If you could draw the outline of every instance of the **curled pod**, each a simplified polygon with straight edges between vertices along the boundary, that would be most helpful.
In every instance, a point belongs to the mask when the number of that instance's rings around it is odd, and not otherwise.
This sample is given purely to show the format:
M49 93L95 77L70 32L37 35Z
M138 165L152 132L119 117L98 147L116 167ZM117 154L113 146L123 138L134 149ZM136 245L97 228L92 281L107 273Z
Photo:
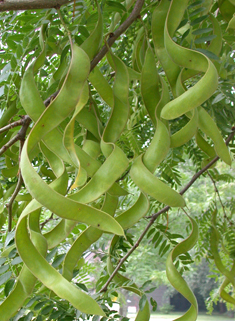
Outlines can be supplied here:
M130 173L131 178L140 189L143 192L151 196L160 202L173 207L185 207L185 202L182 196L159 179L150 172L145 166L143 162L143 155L141 155L135 159L131 168Z
M221 134L220 133L218 128L214 121L204 108L200 107L198 113L199 111L199 128L208 136L212 139L216 153L226 164L231 165L231 159L228 148L225 143Z
M153 40L155 51L160 63L164 70L172 90L173 96L177 96L176 93L176 81L180 72L180 67L172 60L167 51L164 40L164 35L165 23L168 11L171 3L167 0L161 0L161 1L154 11L153 14L151 27L152 31ZM177 12L178 14L178 9Z
M217 214L217 209L215 209L212 214L212 219L211 223L212 229L211 233L210 242L211 253L212 253L215 264L218 269L225 277L225 279L220 288L220 294L222 298L228 302L234 304L235 306L235 300L230 294L225 291L226 286L230 283L234 286L235 284L235 268L234 263L230 272L224 265L221 259L219 252L219 246L220 238L221 238L216 226Z
M1 321L7 321L21 308L25 301L31 294L36 283L37 279L30 271L25 264L24 264L21 270L20 274L14 287L10 294L7 297L0 305ZM47 252L47 243L44 237L41 235L40 230L39 220L41 209L40 208L30 213L29 224L31 231L32 239L40 254L45 257Z
M157 167L165 158L169 150L170 146L170 136L169 131L165 124L160 120L158 120L157 123L157 128L156 130L153 138L150 145L143 156L143 162L146 168L152 173L154 172Z
M177 1L173 0L171 3L167 16L164 32L164 38L167 51L171 58L176 64L185 68L196 70L198 72L203 72L204 76L192 87L175 99L164 106L161 113L161 117L168 119L174 119L190 111L199 106L211 96L217 88L218 81L218 77L216 69L213 63L205 55L193 50L181 47L172 40L173 35L183 16L188 2L187 0L182 1L179 8Z
M74 286L69 282L44 259L40 254L30 238L27 226L27 219L32 210L43 205L61 217L78 221L82 221L101 229L105 226L109 226L108 231L123 234L121 226L108 214L65 197L52 188L53 183L49 186L45 183L35 171L29 159L29 155L33 149L48 133L59 125L75 108L81 96L81 93L88 76L90 68L90 62L88 57L84 51L74 45L71 64L64 83L58 95L55 99L42 114L31 131L24 145L21 158L21 170L26 185L31 194L35 199L22 213L21 217L18 222L16 232L16 240L17 248L24 262L33 275L37 277L44 285L53 291L60 297L66 299L78 309L86 313L98 314L103 316L104 313L97 303L90 297ZM21 97L27 94L21 90ZM103 222L99 221L102 216L104 218ZM76 72L79 68L79 74ZM23 78L23 82L27 81ZM50 194L50 199L47 198ZM61 179L62 175L57 181Z
M144 62L141 75L141 91L144 103L150 117L155 127L157 127L156 121L157 122L156 116L155 114L156 108L161 97L160 95L159 86L159 78L156 66L155 58L152 50L150 46L149 44L148 49L147 49Z
M110 52L107 55L110 65L114 67L115 73L115 79L113 87L114 102L114 106L112 110L112 113L104 130L102 138L104 142L111 143L115 143L118 139L123 131L126 125L129 115L129 102L128 98L129 94L129 76L127 68L123 62L120 59Z
M174 288L184 296L191 304L189 310L182 316L174 320L185 321L194 321L197 319L198 309L197 301L192 291L186 282L181 275L177 270L174 264L175 259L180 255L187 252L194 246L197 241L198 237L198 228L197 224L195 220L189 217L192 225L192 229L191 233L188 238L187 238L178 244L176 246L169 254L166 263L166 271L167 277L170 282Z
M171 136L171 144L170 144L172 148L181 146L189 141L194 136L197 131L198 125L198 112L196 107L192 112L192 114L191 118L187 124L182 128Z

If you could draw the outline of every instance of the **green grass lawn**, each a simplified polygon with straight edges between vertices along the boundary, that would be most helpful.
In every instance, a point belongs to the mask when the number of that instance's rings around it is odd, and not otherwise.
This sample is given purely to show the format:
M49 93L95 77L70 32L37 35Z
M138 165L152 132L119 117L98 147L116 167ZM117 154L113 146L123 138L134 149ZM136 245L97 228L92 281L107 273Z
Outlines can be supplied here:
M152 314L151 317L150 321L162 321L171 320L171 321L181 316L184 313L173 313L167 314L155 313L157 314ZM199 314L197 321L222 321L235 320L235 318L229 318L228 316L224 315L213 315ZM131 314L128 315L128 317L132 318L129 320L134 320L135 316Z

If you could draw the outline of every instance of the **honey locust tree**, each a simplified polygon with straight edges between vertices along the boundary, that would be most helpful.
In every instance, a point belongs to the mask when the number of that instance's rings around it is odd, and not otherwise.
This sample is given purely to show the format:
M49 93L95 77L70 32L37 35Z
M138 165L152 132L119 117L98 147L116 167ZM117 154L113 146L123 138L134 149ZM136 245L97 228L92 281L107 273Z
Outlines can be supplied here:
M24 1L4 0L0 2L1 58L0 94L1 98L0 143L1 170L0 209L1 241L0 272L1 320L102 320L127 319L112 310L112 300L118 300L120 288L140 296L140 308L135 320L147 321L157 304L153 299L148 302L142 284L134 283L131 273L127 277L124 273L129 258L145 237L151 240L152 251L166 257L165 270L170 283L190 301L190 308L179 320L196 321L198 308L196 298L182 275L195 256L198 260L205 255L216 267L221 279L219 292L221 299L233 305L235 301L231 289L234 285L235 266L234 225L234 198L223 199L218 182L225 179L227 191L233 187L233 178L229 173L232 164L234 149L234 104L233 100L234 82L234 0L171 0L151 1L147 0L105 1ZM210 193L208 207L202 216L197 210L197 198L194 194L194 181L208 174L217 196L213 198L214 191ZM106 264L101 274L92 280L93 265L87 263L86 258L92 257L93 249L101 251ZM181 220L189 223L186 233L180 234L169 225L172 208L177 210ZM187 181L184 176L185 164L190 160L192 175ZM135 225L141 228L138 239L134 239ZM194 209L188 207L190 194L194 199ZM101 237L107 242L99 248Z

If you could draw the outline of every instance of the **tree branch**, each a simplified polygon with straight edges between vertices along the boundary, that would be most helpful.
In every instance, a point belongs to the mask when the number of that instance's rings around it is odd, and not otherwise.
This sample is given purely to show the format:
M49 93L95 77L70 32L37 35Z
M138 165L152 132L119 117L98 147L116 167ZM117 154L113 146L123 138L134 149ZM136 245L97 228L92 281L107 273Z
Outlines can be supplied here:
M152 215L152 216L149 222L142 233L141 234L137 241L125 256L121 259L111 275L103 287L100 291L101 292L106 292L109 284L117 273L122 265L134 251L137 248L144 237L157 218L163 213L167 212L170 208L170 206L165 206L165 207L156 213ZM192 185L205 171L219 159L218 155L209 163L203 168L193 176L189 183L179 192L182 196ZM232 140L235 134L235 126L234 128L233 126L232 131L226 140L226 145L228 145L231 140Z
M22 141L24 141L25 140L26 132L31 121L31 119L28 115L24 115L21 120L22 126L21 128L15 136L3 146L2 147L0 150L0 156L15 143L19 140ZM6 128L8 125L4 127Z
M140 13L144 3L144 0L137 0L133 9L131 13L127 19L119 26L119 28L109 35L109 39L106 42L106 43L99 52L94 58L91 63L91 70L95 69L94 68L105 55L108 51L109 50L108 48L112 46L119 36L125 32L128 28L140 15Z
M0 0L0 12L6 11L17 10L25 10L51 8L58 8L73 1L74 0L39 0Z
M16 121L5 126L1 128L0 129L0 134L6 131L15 127L23 125L24 121L24 120L23 116L20 120Z

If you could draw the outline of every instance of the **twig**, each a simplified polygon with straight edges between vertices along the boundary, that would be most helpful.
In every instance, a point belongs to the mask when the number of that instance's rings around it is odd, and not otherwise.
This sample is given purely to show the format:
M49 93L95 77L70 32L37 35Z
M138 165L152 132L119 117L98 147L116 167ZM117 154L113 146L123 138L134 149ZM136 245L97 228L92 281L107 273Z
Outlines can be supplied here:
M224 218L229 221L229 220L226 214L225 208L223 203L218 189L216 183L213 178L209 172L209 170L207 173L212 182L212 183L214 187L215 192L218 196L219 200L220 203L224 214Z
M125 172L116 182L118 182L125 179L125 177L129 174L130 170L130 168L127 172L126 170L126 174Z
M33 10L38 9L53 8L57 8L63 5L70 3L72 0L49 0L51 1L45 0L38 1L32 0L1 0L0 3L0 12L6 11L17 10Z
M21 128L15 136L3 146L0 150L0 156L15 143L19 140L22 141L24 141L25 140L26 132L31 121L30 117L26 115L24 116L23 116L21 120L22 126ZM5 127L7 127L6 125Z
M101 49L91 62L90 71L92 71L95 67L101 60L106 54L108 51L108 47L111 47L121 34L123 34L128 28L140 15L140 13L144 3L144 0L137 0L133 9L131 13L127 19L119 26L119 28L109 35L109 39L107 39L106 43ZM47 107L50 103L57 95L59 91L57 91L54 93L44 101L45 106Z
M54 213L53 212L50 217L40 224L40 228L42 231L43 227L50 221L55 219L53 217Z
M6 131L15 127L20 126L23 124L24 120L23 118L19 120L9 124L1 128L0 129L0 134Z
M137 241L125 256L121 259L111 275L105 284L100 291L101 292L106 292L109 284L117 273L122 265L134 251L137 248L149 229L153 224L158 217L163 213L167 212L170 208L170 206L165 206L165 207L156 213L152 215L152 216L149 222L142 233L141 234ZM192 185L205 171L219 159L218 155L209 163L203 168L193 176L189 183L179 192L182 196ZM226 145L230 144L229 143L233 138L235 134L235 126L234 128L233 126L232 131L226 140Z

